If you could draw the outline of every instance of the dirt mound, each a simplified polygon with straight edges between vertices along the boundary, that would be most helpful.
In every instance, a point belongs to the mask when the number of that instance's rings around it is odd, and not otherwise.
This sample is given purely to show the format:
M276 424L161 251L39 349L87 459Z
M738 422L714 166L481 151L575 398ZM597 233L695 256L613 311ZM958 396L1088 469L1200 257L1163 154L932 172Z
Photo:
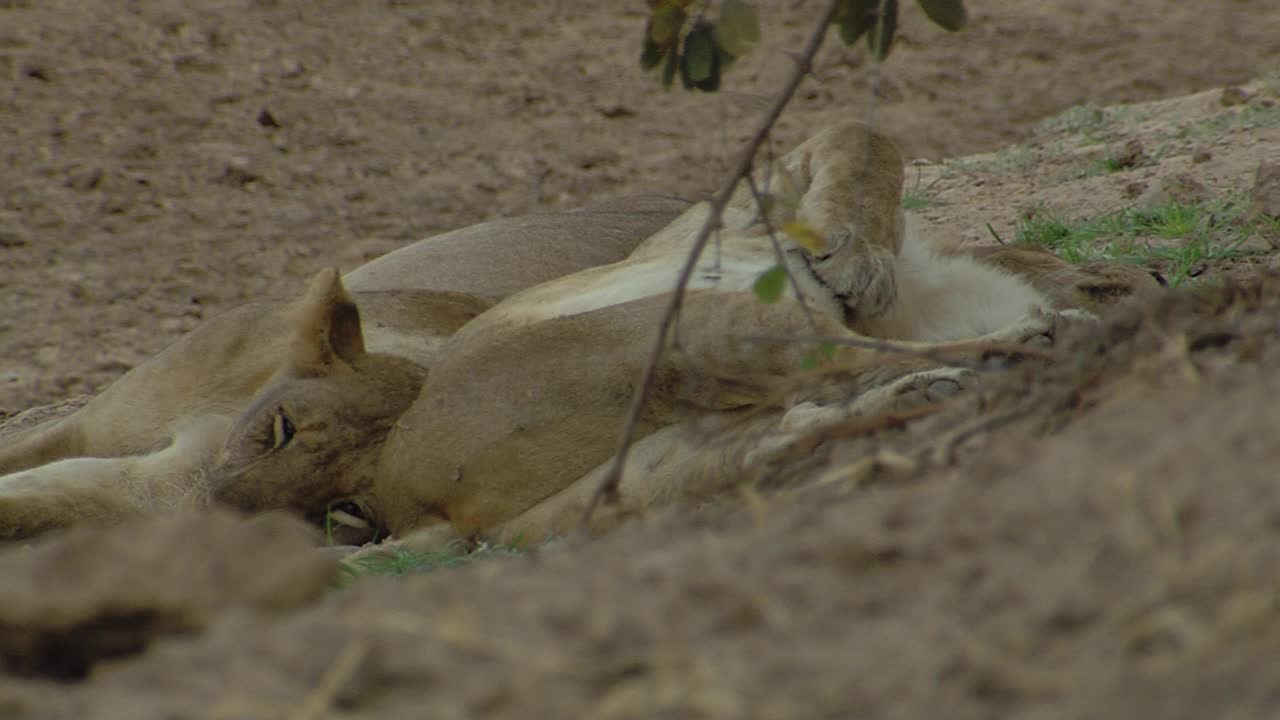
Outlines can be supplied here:
M919 460L914 471L892 463L859 480L806 483L729 505L667 511L594 542L567 541L533 556L411 579L368 581L284 620L245 614L223 615L198 639L162 642L140 658L99 668L88 683L50 690L31 683L0 685L15 717L324 717L756 717L987 718L1272 717L1280 710L1270 658L1280 651L1273 570L1280 561L1280 499L1273 491L1280 444L1268 429L1280 424L1280 410L1270 398L1280 389L1280 278L1269 276L1247 286L1177 293L1152 306L1129 309L1103 327L1062 339L1050 365L1026 362L970 396L958 397L927 421L855 441ZM851 445L836 439L818 453L827 468L849 464ZM952 453L936 453L941 432L971 426Z
M199 632L215 614L230 608L281 611L312 603L325 593L336 567L334 561L316 552L314 532L299 521L282 515L269 515L247 520L225 511L151 518L111 529L80 528L35 547L8 549L0 557L0 659L0 672L68 679L83 678L98 661L139 653L158 636Z

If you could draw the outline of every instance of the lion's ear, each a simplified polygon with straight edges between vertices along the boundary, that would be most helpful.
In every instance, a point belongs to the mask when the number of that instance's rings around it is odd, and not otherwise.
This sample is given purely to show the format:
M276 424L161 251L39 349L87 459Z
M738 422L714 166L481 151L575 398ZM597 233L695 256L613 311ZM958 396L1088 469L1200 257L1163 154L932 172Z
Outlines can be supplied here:
M338 361L351 365L365 354L359 311L354 301L344 286L336 269L327 267L313 278L304 296L293 305L292 316L294 340L290 358L296 372L304 375L321 374L331 369Z

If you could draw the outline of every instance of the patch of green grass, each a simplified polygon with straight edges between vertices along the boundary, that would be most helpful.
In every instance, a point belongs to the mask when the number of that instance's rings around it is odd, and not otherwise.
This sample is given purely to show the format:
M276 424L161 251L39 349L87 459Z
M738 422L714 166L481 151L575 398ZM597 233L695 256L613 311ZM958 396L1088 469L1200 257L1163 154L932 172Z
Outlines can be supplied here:
M1280 126L1280 103L1268 107L1260 103L1248 103L1235 109L1220 113L1210 117L1183 125L1177 128L1173 135L1176 139L1189 142L1204 143L1216 141L1230 133L1237 131Z
M1034 132L1041 134L1074 133L1102 128L1110 124L1111 120L1106 111L1089 104L1074 106L1064 111L1040 121L1034 128Z
M1263 74L1261 78L1261 88L1264 93L1274 97L1280 97L1280 68L1275 68Z
M953 159L946 162L947 171L956 170L969 173L1001 174L1009 171L1025 169L1035 164L1039 159L1036 150L1028 146L1019 145L1003 148L990 156L980 159Z
M1041 121L1035 126L1034 132L1038 135L1073 134L1079 133L1092 142L1104 142L1117 136L1121 130L1120 125L1138 122L1145 118L1146 113L1132 106L1115 106L1107 108L1098 108L1092 105L1087 104L1075 106Z
M924 187L920 186L921 177L918 171L914 186L905 191L901 201L902 207L908 211L913 211L946 204L934 195L933 188L949 173L945 170Z
M1161 269L1173 288L1186 282L1197 268L1207 262L1252 254L1240 247L1252 234L1270 232L1263 224L1270 221L1251 222L1244 220L1248 199L1239 193L1219 199L1186 205L1177 203L1151 208L1130 208L1089 218L1073 218L1047 207L1036 208L1017 224L1015 243L1047 248L1072 263L1099 261L1126 262Z
M388 548L386 552L373 554L353 560L344 560L339 567L339 572L333 584L338 588L348 587L361 578L369 576L396 576L427 573L469 565L481 561L499 557L523 556L523 551L511 546L494 546L481 543L478 547L460 540L449 544L440 550L428 552L411 551L403 548Z
M1108 155L1096 161L1095 160L1096 170L1095 174L1109 174L1121 171L1133 166L1124 164L1122 161L1113 155Z
M1089 178L1110 174L1130 169L1136 165L1126 165L1121 158L1111 154L1093 160L1084 165L1055 179L1059 182L1069 180Z

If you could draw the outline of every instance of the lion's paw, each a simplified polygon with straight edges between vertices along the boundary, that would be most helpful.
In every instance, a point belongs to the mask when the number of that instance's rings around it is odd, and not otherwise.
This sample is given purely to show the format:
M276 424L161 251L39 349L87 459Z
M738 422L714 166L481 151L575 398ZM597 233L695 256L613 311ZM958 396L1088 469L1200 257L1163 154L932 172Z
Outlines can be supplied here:
M849 413L857 415L871 415L892 412L899 412L913 408L937 403L957 394L970 385L979 375L971 369L946 367L911 373L860 394L848 407Z
M857 318L876 318L887 312L896 298L896 280L894 272L894 254L884 249L871 246L848 233L828 238L830 253L822 256L809 256L810 266L816 277L840 299L850 315Z
M1034 314L1015 324L986 336L985 340L1027 345L1037 347L1049 347L1064 329L1073 326L1098 324L1098 318L1089 312L1072 309L1066 309Z

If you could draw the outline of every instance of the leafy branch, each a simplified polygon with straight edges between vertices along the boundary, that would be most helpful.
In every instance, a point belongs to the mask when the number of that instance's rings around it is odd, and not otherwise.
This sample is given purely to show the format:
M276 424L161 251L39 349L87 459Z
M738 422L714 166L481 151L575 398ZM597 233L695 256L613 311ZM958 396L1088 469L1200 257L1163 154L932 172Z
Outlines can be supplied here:
M678 74L684 89L714 92L719 89L722 75L735 61L755 48L761 38L758 11L747 0L720 0L711 18L711 2L690 0L647 0L651 11L645 29L640 65L645 71L659 70L663 87L670 88ZM844 44L850 46L865 38L868 49L878 62L887 58L897 31L899 0L843 0L836 3L834 13L821 30L834 23ZM957 31L967 23L967 14L962 0L916 0L930 20L947 30Z

